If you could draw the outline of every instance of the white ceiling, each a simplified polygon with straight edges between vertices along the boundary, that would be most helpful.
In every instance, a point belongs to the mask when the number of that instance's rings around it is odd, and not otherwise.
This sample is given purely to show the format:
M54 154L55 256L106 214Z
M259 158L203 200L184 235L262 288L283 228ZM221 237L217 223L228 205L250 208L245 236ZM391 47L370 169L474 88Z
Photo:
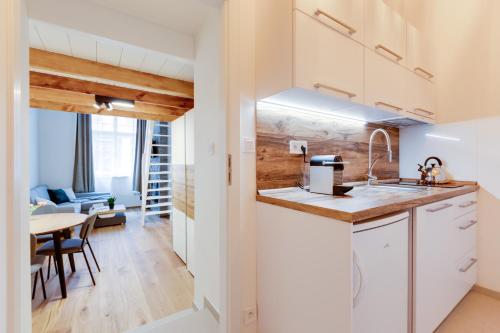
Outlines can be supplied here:
M199 30L208 15L216 11L217 6L222 1L214 0L143 0L139 1L135 0L85 0L108 8L149 22L154 23L181 33L188 34L194 36Z
M163 53L143 48L75 30L56 25L50 24L34 19L29 19L29 32L30 46L35 48L108 64L158 75L190 81L194 80L193 66L192 62ZM115 0L96 0L95 1L111 2ZM135 2L126 0L124 3ZM144 0L140 2L144 5ZM146 0L150 2L155 0Z

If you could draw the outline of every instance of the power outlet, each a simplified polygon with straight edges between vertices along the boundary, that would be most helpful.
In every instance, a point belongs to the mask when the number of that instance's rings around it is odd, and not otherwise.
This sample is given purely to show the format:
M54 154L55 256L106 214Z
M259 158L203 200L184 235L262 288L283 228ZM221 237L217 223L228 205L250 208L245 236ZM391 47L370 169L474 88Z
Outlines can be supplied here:
M249 325L257 321L257 309L254 307L251 308L248 308L244 310L243 315L243 319L244 325Z
M293 140L292 139L289 143L289 153L292 154L298 154L302 155L303 153L301 149L301 146L304 146L306 149L306 155L307 153L307 141Z

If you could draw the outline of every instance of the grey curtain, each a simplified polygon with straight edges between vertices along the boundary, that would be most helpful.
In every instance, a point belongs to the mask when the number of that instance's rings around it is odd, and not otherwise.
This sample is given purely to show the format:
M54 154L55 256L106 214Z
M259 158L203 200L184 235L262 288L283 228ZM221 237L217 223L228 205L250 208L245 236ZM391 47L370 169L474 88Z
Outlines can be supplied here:
M73 188L74 192L95 192L95 185L93 161L92 136L92 130L91 115L87 114L77 114L76 136L75 153L74 173L73 178Z
M133 191L142 191L142 157L144 150L145 145L146 127L147 121L138 119L136 127L136 136L135 155L134 162L133 185Z

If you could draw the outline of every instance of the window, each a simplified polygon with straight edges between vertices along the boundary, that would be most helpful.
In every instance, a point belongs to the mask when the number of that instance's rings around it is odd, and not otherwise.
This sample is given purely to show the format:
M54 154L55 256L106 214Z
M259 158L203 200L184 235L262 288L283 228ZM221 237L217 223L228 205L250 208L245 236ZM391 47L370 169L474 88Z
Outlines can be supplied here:
M96 191L101 192L111 192L111 183L112 177L128 177L128 186L132 192L132 181L134 165L136 126L136 119L108 116L92 115L93 152L95 184Z

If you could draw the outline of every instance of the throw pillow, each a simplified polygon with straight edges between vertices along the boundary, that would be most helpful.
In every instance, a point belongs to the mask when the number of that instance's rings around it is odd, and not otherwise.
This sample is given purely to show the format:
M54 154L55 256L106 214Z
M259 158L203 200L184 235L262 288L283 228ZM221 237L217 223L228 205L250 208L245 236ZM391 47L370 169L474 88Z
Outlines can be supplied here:
M49 189L48 191L51 201L58 205L70 201L68 197L63 189L51 190Z
M56 204L50 200L48 200L44 198L40 197L36 197L36 204L42 206L47 205L56 206Z
M63 189L69 199L69 201L74 202L72 201L76 200L76 196L72 188L65 188L67 189Z

